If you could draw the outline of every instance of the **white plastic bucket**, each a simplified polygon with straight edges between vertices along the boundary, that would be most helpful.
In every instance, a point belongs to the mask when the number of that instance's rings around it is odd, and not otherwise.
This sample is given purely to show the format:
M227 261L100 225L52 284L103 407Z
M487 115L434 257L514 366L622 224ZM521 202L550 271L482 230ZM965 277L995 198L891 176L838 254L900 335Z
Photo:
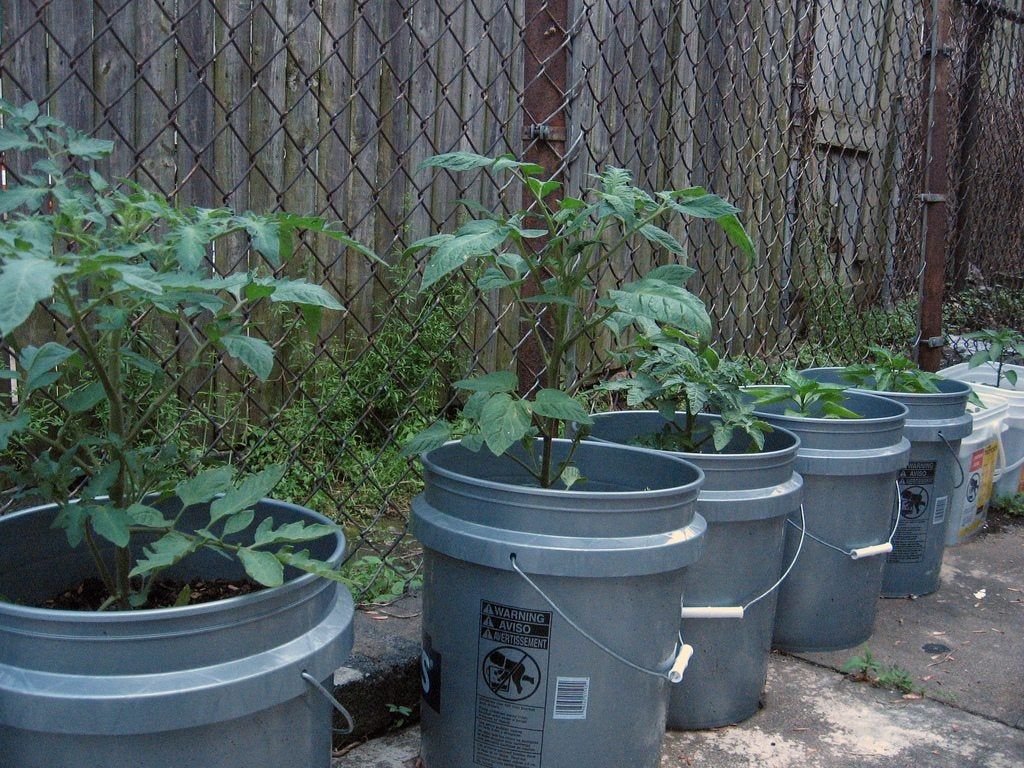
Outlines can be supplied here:
M1002 466L1001 436L1006 429L1005 418L1008 411L1008 404L1005 399L992 395L981 396L984 407L968 404L968 411L973 417L973 432L960 442L957 459L963 474L957 478L951 497L951 509L946 530L946 546L963 543L974 536L984 524L993 494L994 479L998 468Z
M938 375L969 383L986 403L989 397L995 396L1005 399L1009 407L1003 423L1008 427L1002 436L1003 459L996 472L994 491L996 497L1011 496L1018 493L1024 493L1024 366L1003 364L1004 377L999 387L995 386L997 375L996 367L989 363L972 369L966 362L939 371ZM1005 380L1005 373L1009 370L1017 373L1017 381L1014 386Z

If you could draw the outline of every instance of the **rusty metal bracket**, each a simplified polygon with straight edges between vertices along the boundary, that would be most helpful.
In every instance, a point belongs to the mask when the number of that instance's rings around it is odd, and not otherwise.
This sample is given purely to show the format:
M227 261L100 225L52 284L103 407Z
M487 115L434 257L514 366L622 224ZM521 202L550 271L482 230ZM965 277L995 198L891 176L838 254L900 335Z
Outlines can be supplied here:
M566 139L566 132L564 126L555 126L545 123L534 124L524 127L523 138L526 140L537 140L557 142L564 142Z

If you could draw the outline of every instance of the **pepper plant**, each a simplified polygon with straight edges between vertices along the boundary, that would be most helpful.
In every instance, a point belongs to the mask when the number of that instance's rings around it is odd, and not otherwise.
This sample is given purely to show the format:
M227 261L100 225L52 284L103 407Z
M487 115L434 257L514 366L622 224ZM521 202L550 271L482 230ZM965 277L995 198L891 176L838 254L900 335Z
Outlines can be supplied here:
M479 273L476 285L480 290L505 289L527 320L543 359L545 386L525 395L517 394L517 376L504 370L460 380L455 386L469 394L458 422L438 421L404 446L408 456L438 447L456 435L469 450L486 449L520 464L545 489L559 482L569 488L581 478L572 456L592 421L576 397L602 375L606 362L593 357L582 365L574 354L576 344L607 328L620 348L628 345L629 328L673 327L707 340L712 329L704 303L685 288L694 271L676 262L656 267L640 279L602 293L597 286L601 265L641 237L675 260L685 256L684 246L663 226L675 216L715 220L733 243L753 258L753 246L736 215L739 210L721 198L699 187L650 193L635 186L629 171L609 167L597 175L594 186L575 195L565 194L559 181L548 179L542 167L507 156L492 158L458 151L429 158L423 165L455 172L479 169L510 176L518 183L507 186L511 195L527 189L531 206L508 214L472 203L465 205L473 216L454 232L431 235L412 244L407 253L428 252L420 290L425 292L448 274L470 264ZM555 456L554 441L574 425L568 450L560 459ZM538 287L540 292L530 296L527 283Z
M737 431L746 435L757 450L763 449L766 431L771 431L767 423L753 415L753 408L741 387L754 381L752 372L740 363L722 359L706 340L677 330L667 328L640 339L635 352L623 356L623 366L633 374L629 377L608 382L597 387L603 391L625 391L627 407L646 405L657 410L666 421L661 431L637 439L637 444L661 449L696 453L708 450L710 442L715 451L723 451ZM718 414L721 418L710 425L701 424L697 416L705 412Z
M1024 334L1011 329L983 329L983 330L966 334L965 338L984 343L985 347L974 353L969 360L969 368L975 368L988 363L996 368L996 379L995 386L999 388L1001 381L1005 378L1012 388L1017 385L1018 378L1016 370L1003 370L1009 356L1014 355L1024 355Z
M259 302L285 312L289 329L304 324L315 330L323 310L342 311L342 305L320 286L254 269L221 276L207 268L207 257L230 237L244 238L275 271L290 257L297 230L312 229L371 256L367 250L319 219L232 212L226 209L178 208L162 196L128 183L114 185L96 172L92 162L110 154L113 143L88 137L46 115L33 103L18 107L1 101L0 151L41 157L0 195L0 330L10 361L0 373L4 380L0 449L19 458L2 469L9 486L24 495L58 505L56 521L72 547L87 546L108 594L104 607L141 608L162 571L202 548L237 557L253 580L270 587L282 583L285 565L339 580L340 575L297 545L333 533L334 526L294 523L275 527L272 518L256 521L253 506L271 491L285 469L276 465L236 480L230 467L209 468L190 477L183 460L153 427L162 407L188 399L190 383L224 356L234 359L258 379L266 381L274 365L273 347L253 332L252 312ZM29 344L18 331L41 305L67 329L60 340ZM209 520L200 530L184 530L181 514L196 505L209 505ZM56 410L58 416L43 423L34 413Z
M939 391L938 384L942 379L935 374L921 370L914 361L907 357L878 346L870 346L868 349L874 362L849 365L842 369L842 378L859 388L885 392L914 393L935 393Z
M794 368L786 368L780 374L781 385L762 387L748 387L745 391L754 398L756 404L766 404L785 403L784 415L812 418L845 419L861 419L861 415L845 406L847 385L819 382L800 375Z

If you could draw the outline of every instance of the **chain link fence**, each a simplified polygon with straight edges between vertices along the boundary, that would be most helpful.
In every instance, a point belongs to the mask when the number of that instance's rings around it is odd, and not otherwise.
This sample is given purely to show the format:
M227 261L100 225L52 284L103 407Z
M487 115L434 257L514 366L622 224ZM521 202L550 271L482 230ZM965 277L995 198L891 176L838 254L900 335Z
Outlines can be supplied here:
M693 285L709 305L723 350L768 364L823 364L862 359L871 342L909 349L918 337L919 288L923 272L922 217L926 136L938 128L950 146L951 206L947 266L954 286L973 279L1007 281L1024 273L1024 245L1021 241L1024 53L1021 1L964 0L953 4L951 113L930 115L929 24L939 0L641 0L474 0L387 0L383 2L312 0L13 0L0 7L0 90L9 102L33 101L71 125L119 144L103 171L163 191L181 204L320 214L335 220L385 259L379 264L311 235L286 270L322 283L344 303L348 312L327 320L316 341L284 344L280 327L262 329L278 352L273 380L258 387L227 362L196 384L193 400L167 418L166 437L251 466L285 460L292 467L276 494L335 516L347 526L359 585L399 581L414 572L417 553L407 534L408 501L418 489L417 471L397 454L400 441L454 403L450 383L474 368L493 369L523 358L521 322L499 292L477 292L458 277L437 294L417 296L419 264L401 254L410 242L458 223L462 197L490 206L517 205L517 193L490 175L418 172L426 156L457 150L538 158L576 190L607 164L627 168L650 190L702 185L734 201L759 247L759 261L751 269L717 231L698 222L673 230L699 271ZM625 281L667 256L641 243L608 264L603 284ZM249 266L259 257L239 246L214 253L210 267L222 274ZM39 312L26 340L44 340L61 331L53 317ZM17 159L0 155L5 180L18 174ZM180 339L177 355L189 355L188 339Z

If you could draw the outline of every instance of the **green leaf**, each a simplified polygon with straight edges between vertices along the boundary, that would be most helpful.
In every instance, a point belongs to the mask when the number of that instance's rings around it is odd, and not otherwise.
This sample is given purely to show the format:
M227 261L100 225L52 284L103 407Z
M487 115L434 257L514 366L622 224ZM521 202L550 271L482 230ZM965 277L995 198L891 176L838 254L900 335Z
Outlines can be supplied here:
M267 496L285 474L287 466L283 464L276 464L268 467L257 473L246 476L234 487L212 502L210 508L210 520L211 524L223 517L240 512L251 507Z
M162 570L175 564L193 552L198 545L196 541L176 531L170 531L143 549L144 556L137 561L135 567L128 573L131 577L147 575L152 572Z
M24 206L30 211L34 212L39 208L48 191L46 188L21 185L0 190L0 214L5 214Z
M749 258L752 262L756 257L755 245L735 214L717 219L717 223L722 227L731 243L741 249Z
M0 421L0 451L6 450L11 437L29 426L30 420L29 414L23 413L13 419L6 421Z
M520 277L511 278L500 269L496 267L488 267L476 282L476 286L481 290L488 290L499 289L522 284L524 280Z
M277 557L293 567L303 571L315 574L319 577L339 582L345 582L345 578L342 573L325 562L311 558L308 549L295 553L285 548L277 553Z
M273 291L270 295L270 301L275 302L291 303L307 306L315 306L338 311L344 310L343 305L321 285L313 284L305 280L279 280L272 283Z
M130 534L128 524L128 516L125 510L103 505L98 505L91 508L90 520L93 530L98 534L118 547L124 548L128 546L130 539Z
M338 526L318 523L308 524L301 521L285 524L276 529L272 527L273 522L271 518L265 518L258 527L254 535L254 546L266 546L279 543L295 543L318 539L336 534L339 530ZM270 520L270 525L265 524Z
M532 424L530 405L522 400L514 399L506 393L498 393L491 397L482 409L480 420L480 430L486 444L493 454L500 456L514 444L525 437L530 431Z
M6 259L0 277L0 335L7 336L23 324L29 317L37 303L52 298L56 278L71 271L71 268L60 266L48 260L26 257Z
M206 249L209 239L206 228L195 224L187 224L173 231L171 238L174 244L174 253L177 260L183 269L190 271L198 270L202 264L206 253Z
M685 250L675 237L666 231L652 224L648 224L641 227L639 231L642 236L654 244L665 249L674 254L681 255L685 253Z
M1016 371L1012 370L1007 370L1003 372L1003 377L1009 382L1012 387L1016 387L1018 380L1018 375Z
M672 207L679 213L697 218L719 219L721 217L737 214L740 210L716 194L705 193L694 197L687 197L676 201Z
M175 491L184 508L197 504L209 502L219 494L227 492L231 488L232 472L231 467L218 467L203 472L193 478L179 482L175 487Z
M583 479L578 468L572 465L568 465L562 470L560 478L568 491L576 483Z
M409 439L402 447L400 454L404 457L416 456L439 447L443 445L451 439L451 425L444 421L438 421Z
M283 576L284 572L283 565L274 554L242 547L237 550L237 554L247 574L257 582L268 587L280 586L283 582Z
M32 391L49 385L58 380L59 374L55 370L60 364L74 355L74 351L55 342L47 342L41 347L27 346L23 349L19 362L24 371L24 395L27 396Z
M355 250L372 262L380 264L386 264L386 262L375 253L367 247L347 234L342 232L325 228L321 231L323 235L340 242L347 247Z
M19 130L13 130L5 128L0 128L0 152L12 150L17 151L24 151L43 147L44 145L31 139L26 132Z
M281 230L279 221L275 218L258 216L248 214L239 218L250 237L253 246L267 261L275 269L281 265L280 251L281 237Z
M435 249L428 262L421 282L420 291L424 291L446 275L461 267L472 258L486 254L498 248L506 239L509 229L490 219L470 221L463 225L451 239L446 240Z
M252 523L255 513L253 509L246 509L231 516L225 523L223 530L223 536L226 536L243 531Z
M683 288L658 279L646 278L624 286L622 290L609 291L609 296L619 310L635 317L645 317L655 322L667 324L680 329L693 331L703 338L709 338L711 334L711 322L703 302L696 296Z
M157 509L147 505L137 503L131 505L127 510L128 518L132 525L136 525L154 528L169 528L174 525L174 521L166 519L163 514Z
M494 159L470 152L450 152L436 155L428 158L421 163L418 170L422 170L428 167L434 167L454 171L465 171L480 168L489 167L495 164Z
M688 280L698 271L690 267L679 264L667 264L655 268L648 272L643 279L654 279L663 281L679 287L685 287Z
M536 393L532 403L532 409L534 414L544 417L581 424L592 424L593 420L582 405L564 392L554 389L542 389Z
M437 247L454 238L454 234L440 233L420 239L411 244L404 252L405 255L412 255L424 249Z
M516 375L509 371L498 371L487 374L457 381L453 385L459 389L475 392L489 392L493 393L504 392L515 392L518 386L518 380Z
M68 153L73 156L89 159L100 159L111 154L114 147L113 141L92 138L80 133L69 131L69 138L67 146Z
M235 334L230 334L220 338L219 343L227 354L243 363L249 369L262 381L267 381L272 371L274 363L274 351L267 342L256 337L246 336Z
M94 382L90 384L74 391L64 398L63 403L64 407L71 413L83 413L89 411L98 404L106 399L106 393L101 382Z

